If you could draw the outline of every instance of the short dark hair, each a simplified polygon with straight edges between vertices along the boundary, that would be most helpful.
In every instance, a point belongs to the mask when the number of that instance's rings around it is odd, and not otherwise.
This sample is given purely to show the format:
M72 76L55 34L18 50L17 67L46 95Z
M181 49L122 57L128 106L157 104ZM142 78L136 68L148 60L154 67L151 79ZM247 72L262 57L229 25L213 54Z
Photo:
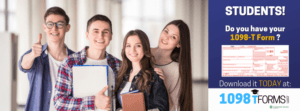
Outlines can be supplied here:
M87 25L87 32L89 30L89 26L94 22L98 20L101 21L107 22L110 26L111 32L112 34L112 24L109 18L104 15L98 14L96 15L95 15L91 18L88 20Z
M52 7L47 10L44 16L44 20L46 23L46 18L50 15L52 14L59 15L63 16L66 22L66 25L70 24L69 23L69 17L68 16L62 8L58 7L54 6L56 7Z

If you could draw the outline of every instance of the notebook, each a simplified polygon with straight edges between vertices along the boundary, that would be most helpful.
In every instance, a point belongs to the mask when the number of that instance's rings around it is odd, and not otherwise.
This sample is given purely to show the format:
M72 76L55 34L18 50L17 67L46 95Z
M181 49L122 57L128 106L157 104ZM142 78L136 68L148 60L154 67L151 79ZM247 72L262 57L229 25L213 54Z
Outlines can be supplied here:
M122 94L121 93L121 98L123 111L146 111L145 105L144 94L143 92L136 92L138 93L132 92L128 92L130 93Z
M73 73L73 97L82 98L84 97L96 95L97 93L107 85L111 86L107 83L109 83L108 76L109 78L108 71L108 66L106 65L74 65L72 69ZM112 91L108 91L108 90L104 93L107 97L108 95L108 93L113 93ZM104 111L106 110L102 110L98 109L94 111Z
M122 100L121 95L126 94L134 93L138 93L140 91L138 90L133 90L135 91L125 92L122 93L122 91L119 96L119 98L121 98L120 102L122 106Z

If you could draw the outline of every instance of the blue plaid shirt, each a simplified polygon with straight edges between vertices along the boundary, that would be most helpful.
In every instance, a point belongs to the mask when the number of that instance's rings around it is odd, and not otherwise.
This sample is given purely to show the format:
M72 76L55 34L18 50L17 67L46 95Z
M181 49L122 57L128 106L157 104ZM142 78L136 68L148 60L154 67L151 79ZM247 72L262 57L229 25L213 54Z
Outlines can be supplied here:
M61 111L65 110L72 111L90 110L94 110L95 108L94 102L95 96L89 96L82 98L77 98L73 97L73 78L72 69L73 65L83 65L86 61L87 56L86 55L86 51L89 47L86 47L81 51L73 54L67 57L63 62L59 68L57 77L57 81L55 87L55 93L54 98L53 98L56 109ZM112 69L115 75L112 76L116 77L118 71L121 65L121 61L118 59L107 53L106 52L106 56L108 64Z
M27 70L22 68L21 63L24 56L32 51L32 49L31 49L21 56L21 57L18 64L19 68L22 72L27 73L30 86L29 94L27 100L25 108L25 111L48 111L49 109L52 91L52 86L50 72L49 61L48 56L45 52L45 51L47 48L47 43L42 46L42 52L40 57L35 58L32 66L31 69ZM67 48L68 53L69 55L74 53L73 51Z

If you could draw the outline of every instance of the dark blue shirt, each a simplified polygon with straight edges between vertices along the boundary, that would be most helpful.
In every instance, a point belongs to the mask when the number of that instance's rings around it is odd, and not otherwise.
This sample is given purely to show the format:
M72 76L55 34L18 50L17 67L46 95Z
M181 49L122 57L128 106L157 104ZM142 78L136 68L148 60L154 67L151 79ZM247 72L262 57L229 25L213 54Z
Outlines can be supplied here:
M159 76L153 69L152 71L153 75L149 83L150 87L149 93L147 93L144 89L143 93L144 91L145 102L146 110L155 109L157 108L158 109L161 111L169 111L169 102L167 90L162 79ZM117 102L117 109L120 108L122 108L120 100L120 93L125 86L129 79L129 71L126 76L123 79L123 81L119 88L117 90L117 96L115 97L118 97ZM138 86L135 83L137 79L141 76L141 71L133 78L131 86L129 91L131 91L138 90Z
M27 100L25 108L25 111L48 111L50 106L51 97L52 91L52 86L50 72L49 61L48 56L45 52L45 51L47 48L47 43L42 46L42 51L41 56L35 58L32 66L31 69L27 70L22 68L21 63L24 56L32 51L32 49L31 49L21 56L21 57L18 64L19 68L22 72L27 73L30 86L29 94ZM74 53L73 51L67 48L68 54L69 55Z

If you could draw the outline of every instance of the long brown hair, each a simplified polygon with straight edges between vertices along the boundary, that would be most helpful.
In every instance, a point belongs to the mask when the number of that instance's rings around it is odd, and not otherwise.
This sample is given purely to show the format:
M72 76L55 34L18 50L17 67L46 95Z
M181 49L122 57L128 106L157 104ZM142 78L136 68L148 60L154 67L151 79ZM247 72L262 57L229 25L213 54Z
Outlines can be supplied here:
M132 64L130 60L126 57L125 51L127 40L129 36L137 35L139 38L141 42L143 48L144 56L140 61L141 67L141 76L137 79L135 83L140 91L144 91L144 90L149 93L149 84L151 79L153 75L153 72L152 72L154 64L154 58L151 53L150 48L150 44L147 36L143 31L136 29L138 30L132 30L127 33L123 41L123 46L121 56L122 54L122 59L123 59L121 67L119 70L116 81L116 89L119 89L120 85L121 85L123 80L126 75L132 68Z
M179 76L181 81L180 88L180 96L178 102L180 106L180 111L192 111L193 109L193 104L192 85L192 75L191 70L192 72L191 61L191 57L190 38L190 32L187 24L181 20L173 20L164 27L164 29L169 25L173 24L179 28L180 37L180 41L179 42L180 46L179 48L175 47L170 56L173 61L179 62Z

